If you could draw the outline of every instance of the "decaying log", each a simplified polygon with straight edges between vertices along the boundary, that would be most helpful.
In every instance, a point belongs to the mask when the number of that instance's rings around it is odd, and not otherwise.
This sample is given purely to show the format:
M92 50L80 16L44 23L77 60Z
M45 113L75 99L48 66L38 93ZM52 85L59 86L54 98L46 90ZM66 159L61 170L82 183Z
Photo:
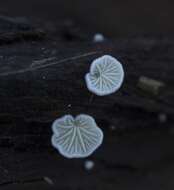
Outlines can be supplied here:
M108 189L130 189L130 185L135 188L143 189L143 184L148 186L148 189L157 189L159 180L163 181L166 188L173 182L168 176L172 176L174 164L173 159L174 155L173 150L174 140L173 136L174 106L174 89L173 85L174 79L174 40L169 39L141 38L113 40L98 44L91 42L69 42L65 40L60 41L53 37L40 41L31 40L0 46L0 145L1 149L0 170L1 177L0 188L19 189L37 187L50 188L49 180L52 186L62 189ZM85 113L93 116L104 132L104 143L91 158L96 163L93 172L89 173L83 168L83 160L66 160L53 149L50 142L51 133L51 124L56 118L66 114L74 114ZM110 54L122 61L125 72L125 80L123 86L117 93L103 97L96 96L90 101L91 93L87 90L84 78L93 59L104 54ZM138 88L138 82L141 75L162 82L166 84L159 94L152 94ZM160 114L166 115L166 119L163 123L159 118ZM149 182L153 179L153 185ZM136 183L138 178L140 182Z

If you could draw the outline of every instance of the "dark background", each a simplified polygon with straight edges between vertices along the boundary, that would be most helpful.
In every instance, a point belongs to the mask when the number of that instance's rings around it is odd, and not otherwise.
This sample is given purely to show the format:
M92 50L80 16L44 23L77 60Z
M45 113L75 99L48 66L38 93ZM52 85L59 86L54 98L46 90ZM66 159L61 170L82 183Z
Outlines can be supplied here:
M29 190L36 189L49 190L53 189L58 190L174 190L174 90L174 42L173 38L174 26L173 22L174 14L174 1L160 0L147 1L133 0L91 0L0 0L0 177L0 190ZM90 157L82 159L66 159L52 147L50 139L52 134L51 127L53 120L68 113L74 115L85 113L93 116L104 133L104 142ZM103 54L109 54L117 58L123 65L125 73L125 79L123 85L119 91L109 96L103 97L94 96L93 103L89 103L91 94L87 89L83 79L92 61ZM149 88L144 88L138 86L141 76L155 80L165 85L160 91ZM103 33L107 40L101 43L96 43L92 40L95 33ZM90 171L85 168L85 163L88 159L94 162L94 167ZM35 66L56 63L56 64L31 71ZM58 62L65 59L68 61Z
M174 31L174 26L173 22L174 14L174 1L170 0L151 0L153 1L145 0L87 0L89 1L81 0L12 0L0 0L0 13L13 16L25 16L36 19L45 19L57 22L62 19L72 19L82 27L87 30L99 32L103 33L108 36L115 36L113 37L122 36L147 34L150 35L158 35L165 34L172 35Z

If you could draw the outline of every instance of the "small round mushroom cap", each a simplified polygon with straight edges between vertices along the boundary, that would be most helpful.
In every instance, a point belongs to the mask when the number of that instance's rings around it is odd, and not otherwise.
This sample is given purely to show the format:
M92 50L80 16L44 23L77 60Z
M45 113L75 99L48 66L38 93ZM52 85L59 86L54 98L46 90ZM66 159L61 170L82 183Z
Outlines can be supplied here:
M92 154L101 144L103 140L103 133L99 127L97 125L95 121L91 116L83 114L81 114L76 117L75 118L70 115L63 116L63 117L56 120L54 122L52 126L53 133L54 133L51 140L52 141L52 145L64 156L68 158L83 158L88 156Z
M94 60L92 63L90 67L90 72L86 74L85 78L88 90L99 96L102 96L111 94L115 92L121 87L124 77L124 73L123 68L121 64L118 60L113 57L108 55L105 55L101 57Z
M95 164L94 163L92 160L86 160L84 164L85 169L89 171L90 170L92 170Z
M96 42L103 42L104 41L104 37L103 34L99 33L96 33L93 38L93 41Z

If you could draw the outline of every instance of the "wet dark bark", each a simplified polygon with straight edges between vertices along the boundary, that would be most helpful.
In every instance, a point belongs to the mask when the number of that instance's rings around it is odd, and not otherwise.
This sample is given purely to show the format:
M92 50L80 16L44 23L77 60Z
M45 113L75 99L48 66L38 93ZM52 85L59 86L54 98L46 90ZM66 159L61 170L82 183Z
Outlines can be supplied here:
M3 22L0 37L0 147L1 154L0 159L0 189L27 189L36 188L49 189L53 188L66 189L137 189L173 189L174 154L173 150L174 140L173 136L174 106L174 90L173 86L174 78L174 40L165 38L160 39L150 38L119 39L97 44L85 39L90 39L90 36L76 33L77 30L65 27L59 28L56 36L41 29L24 22L18 22L1 18ZM78 160L66 160L54 150L50 142L52 122L58 117L67 114L75 115L80 113L85 113L93 116L104 132L104 141L101 147L90 157L95 163L94 169L89 172L84 169L84 159ZM88 72L91 61L102 54L110 54L122 61L125 72L125 80L123 86L117 93L104 97L95 96L90 103L91 93L87 90L83 76ZM144 91L137 86L140 76L145 76L165 83L163 88L156 94Z

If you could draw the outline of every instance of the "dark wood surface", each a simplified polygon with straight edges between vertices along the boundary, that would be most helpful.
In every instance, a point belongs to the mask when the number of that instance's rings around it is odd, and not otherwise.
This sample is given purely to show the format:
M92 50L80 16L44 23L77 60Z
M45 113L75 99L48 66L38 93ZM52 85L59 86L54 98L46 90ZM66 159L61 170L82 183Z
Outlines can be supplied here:
M74 26L60 25L54 31L49 31L41 25L37 26L31 25L25 21L8 20L7 18L1 18L5 24L1 25L0 44L0 177L0 189L4 190L15 189L39 189L46 190L50 189L71 190L99 189L104 190L137 190L174 190L174 153L173 149L174 143L174 89L173 85L174 79L174 40L167 38L148 38L144 37L112 40L97 44L92 42L91 37L87 34L79 32ZM64 159L50 144L51 133L51 124L56 118L66 114L74 114L85 113L93 116L104 132L104 141L102 145L93 155L86 159ZM125 74L125 80L123 86L117 93L104 97L95 96L90 103L91 93L87 90L83 76L88 72L92 60L104 54L111 54L123 63ZM157 96L141 90L137 87L138 81L142 75L165 83L164 87ZM87 159L94 161L94 167L90 172L84 168L84 164ZM160 121L161 114L166 116L165 121Z

